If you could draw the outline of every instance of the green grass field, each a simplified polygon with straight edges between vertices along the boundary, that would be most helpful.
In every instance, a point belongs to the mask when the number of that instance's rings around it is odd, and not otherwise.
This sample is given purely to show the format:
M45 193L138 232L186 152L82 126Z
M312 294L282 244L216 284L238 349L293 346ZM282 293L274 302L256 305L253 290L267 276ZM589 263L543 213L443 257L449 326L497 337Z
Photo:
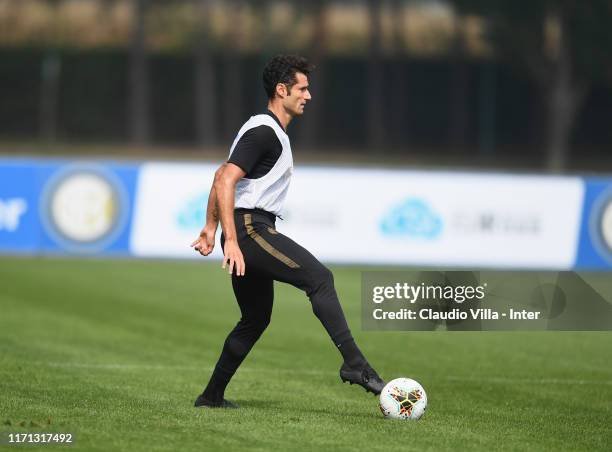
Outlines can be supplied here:
M429 393L429 408L419 423L383 420L375 397L356 387L339 383L340 358L302 293L291 287L277 283L272 323L228 388L227 397L241 404L240 410L197 410L191 405L207 380L228 331L239 318L228 278L217 265L202 262L1 258L0 263L0 432L74 432L77 440L70 450L184 450L319 450L541 450L610 450L612 446L612 333L512 332L362 332L360 326L360 273L358 268L334 267L337 288L354 333L364 353L386 379L407 375L420 381Z

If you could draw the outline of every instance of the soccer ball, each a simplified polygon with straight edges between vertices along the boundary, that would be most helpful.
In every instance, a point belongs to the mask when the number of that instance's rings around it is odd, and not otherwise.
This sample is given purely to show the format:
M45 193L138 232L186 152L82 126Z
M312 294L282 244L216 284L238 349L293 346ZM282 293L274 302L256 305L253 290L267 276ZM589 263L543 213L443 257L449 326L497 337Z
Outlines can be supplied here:
M381 411L386 418L412 420L419 420L423 415L427 406L427 396L425 390L417 381L407 378L397 378L387 383L383 389L379 397L379 406Z

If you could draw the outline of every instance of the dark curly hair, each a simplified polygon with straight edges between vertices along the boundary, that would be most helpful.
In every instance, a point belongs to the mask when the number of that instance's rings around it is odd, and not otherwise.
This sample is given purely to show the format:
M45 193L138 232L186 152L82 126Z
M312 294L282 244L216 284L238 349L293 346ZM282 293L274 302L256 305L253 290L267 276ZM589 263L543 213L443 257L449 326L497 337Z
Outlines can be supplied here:
M263 82L264 88L269 99L274 98L276 85L279 83L285 84L289 91L296 82L295 74L299 72L307 76L314 70L314 66L309 63L306 58L295 55L277 55L268 62L265 67L263 73Z

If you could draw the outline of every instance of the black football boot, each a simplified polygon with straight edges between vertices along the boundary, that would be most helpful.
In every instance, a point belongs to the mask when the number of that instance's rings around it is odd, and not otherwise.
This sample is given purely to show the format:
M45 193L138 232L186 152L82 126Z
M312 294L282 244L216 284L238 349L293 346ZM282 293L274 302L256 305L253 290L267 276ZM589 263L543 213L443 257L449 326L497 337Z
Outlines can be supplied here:
M368 392L379 395L386 384L372 367L367 362L364 366L357 368L353 368L344 363L340 370L340 377L343 382L348 382L351 384L357 384L363 387Z

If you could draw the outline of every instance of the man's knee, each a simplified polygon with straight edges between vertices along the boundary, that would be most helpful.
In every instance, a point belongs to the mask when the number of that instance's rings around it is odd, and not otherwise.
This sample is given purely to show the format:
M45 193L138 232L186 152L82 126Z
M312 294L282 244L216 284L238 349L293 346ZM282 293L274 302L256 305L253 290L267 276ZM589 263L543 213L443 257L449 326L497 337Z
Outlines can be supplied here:
M226 340L225 346L229 353L235 356L246 356L255 343L260 337L268 326L270 322L270 315L265 314L262 316L250 317L241 319Z
M333 286L334 284L334 279L333 274L327 267L323 266L318 270L317 274L323 284L325 284Z
M241 319L241 323L243 323L244 327L252 338L258 339L268 326L269 326L271 318L271 312L261 312L254 316L250 316L246 318Z
M246 356L252 347L253 343L245 338L237 337L233 334L230 334L227 338L224 345L224 350L230 355L236 357L234 358L242 359Z
M271 313L258 318L257 325L261 335L265 330L269 325L271 320Z
M334 278L332 273L326 266L320 265L315 269L311 271L311 281L307 291L309 296L314 293L324 291L334 290Z

